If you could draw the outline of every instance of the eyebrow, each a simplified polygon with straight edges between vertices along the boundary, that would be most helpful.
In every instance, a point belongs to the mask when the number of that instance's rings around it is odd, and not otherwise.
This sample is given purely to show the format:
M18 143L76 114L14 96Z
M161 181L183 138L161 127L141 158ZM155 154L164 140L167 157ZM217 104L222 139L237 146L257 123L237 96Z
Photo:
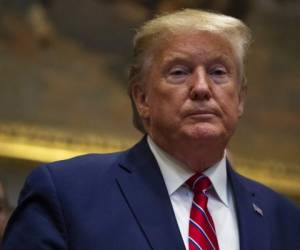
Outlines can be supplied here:
M234 65L234 61L233 58L229 57L229 56L222 54L214 56L213 56L210 58L208 58L208 61L212 62L216 62L220 61L220 62L232 65Z
M205 57L201 55L195 56L178 52L174 52L170 55L169 55L162 60L164 67L164 68L168 68L175 64L192 64L198 61L198 62L201 61L201 63L209 63L207 64L220 63L225 64L233 68L235 64L234 59L224 54L218 54L206 56ZM201 60L197 60L197 58L201 58Z

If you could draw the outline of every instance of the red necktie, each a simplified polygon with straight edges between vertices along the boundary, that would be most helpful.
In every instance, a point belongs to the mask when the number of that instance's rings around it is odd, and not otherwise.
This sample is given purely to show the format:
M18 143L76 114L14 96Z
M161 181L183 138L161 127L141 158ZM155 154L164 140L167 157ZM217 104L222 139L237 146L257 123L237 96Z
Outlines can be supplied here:
M201 174L196 174L190 178L187 183L194 192L194 197L192 205L190 214L189 229L189 250L219 250L216 234L213 221L211 216L207 208L207 204L208 198L206 194L207 189L211 188L211 183L209 179L205 176Z

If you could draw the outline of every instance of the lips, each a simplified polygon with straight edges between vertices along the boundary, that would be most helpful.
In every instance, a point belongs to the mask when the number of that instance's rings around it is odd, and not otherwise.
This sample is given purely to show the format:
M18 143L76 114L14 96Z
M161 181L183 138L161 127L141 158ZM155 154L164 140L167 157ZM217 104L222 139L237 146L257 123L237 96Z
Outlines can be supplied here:
M207 118L211 118L217 116L219 116L220 115L218 111L214 109L208 108L204 108L206 109L197 109L189 111L186 113L186 117L192 117Z

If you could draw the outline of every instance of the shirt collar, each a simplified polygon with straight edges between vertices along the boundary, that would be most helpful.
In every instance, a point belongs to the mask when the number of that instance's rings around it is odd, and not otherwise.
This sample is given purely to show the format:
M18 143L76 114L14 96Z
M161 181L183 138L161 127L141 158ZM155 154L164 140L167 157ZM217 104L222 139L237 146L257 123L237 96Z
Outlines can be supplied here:
M147 135L147 141L152 152L159 166L167 188L169 195L170 196L186 183L185 182L196 172L190 170L183 164L170 155L164 151ZM227 180L226 157L226 152L223 158L218 162L203 172L211 181L215 191L220 200L228 207L228 189Z

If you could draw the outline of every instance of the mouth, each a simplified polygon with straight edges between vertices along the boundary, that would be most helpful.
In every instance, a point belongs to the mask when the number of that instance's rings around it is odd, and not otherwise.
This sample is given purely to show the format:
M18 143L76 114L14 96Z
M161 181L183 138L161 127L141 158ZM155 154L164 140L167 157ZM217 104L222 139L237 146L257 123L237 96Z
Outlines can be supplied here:
M219 113L217 111L210 109L198 109L187 113L186 117L197 119L209 119L219 116Z

